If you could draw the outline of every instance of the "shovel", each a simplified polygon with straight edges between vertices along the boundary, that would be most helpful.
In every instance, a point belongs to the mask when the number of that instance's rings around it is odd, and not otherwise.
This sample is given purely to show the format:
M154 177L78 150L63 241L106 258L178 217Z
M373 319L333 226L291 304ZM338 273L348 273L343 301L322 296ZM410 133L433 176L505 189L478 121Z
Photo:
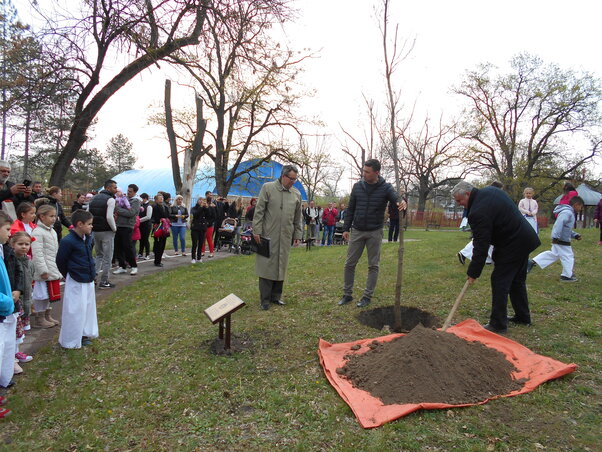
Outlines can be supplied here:
M470 280L467 279L460 293L455 301L449 314L443 325L442 330L442 331L446 331L449 326L456 311L467 290L467 289L470 284Z

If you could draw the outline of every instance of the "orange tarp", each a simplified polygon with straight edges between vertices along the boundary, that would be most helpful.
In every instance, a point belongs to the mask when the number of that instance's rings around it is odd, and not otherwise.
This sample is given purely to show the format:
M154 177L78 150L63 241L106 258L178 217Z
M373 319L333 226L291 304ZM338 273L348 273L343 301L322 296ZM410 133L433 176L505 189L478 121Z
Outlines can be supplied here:
M371 338L347 343L331 344L321 339L319 343L319 356L327 378L332 385L352 410L363 428L372 428L380 426L387 422L397 419L420 409L439 409L468 406L476 404L453 405L438 403L402 404L386 405L366 391L353 387L350 381L336 373L336 369L345 366L345 355L364 353L369 350L367 345L375 339ZM523 346L507 338L485 330L477 321L469 319L451 327L446 331L469 341L478 341L503 353L506 357L519 370L512 375L516 379L525 379L526 381L522 389L490 398L509 397L532 391L540 384L573 372L578 367L574 364L566 364L535 353ZM392 334L376 338L380 342L390 341L403 334ZM357 344L362 347L354 352L350 347ZM486 399L477 404L483 404L491 399Z

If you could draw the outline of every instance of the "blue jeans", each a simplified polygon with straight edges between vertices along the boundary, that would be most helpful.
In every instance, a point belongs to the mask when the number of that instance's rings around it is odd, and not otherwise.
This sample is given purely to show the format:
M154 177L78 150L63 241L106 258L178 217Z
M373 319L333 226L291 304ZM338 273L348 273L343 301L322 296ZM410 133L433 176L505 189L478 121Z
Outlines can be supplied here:
M326 240L327 237L328 239L327 244L332 246L333 242L333 238L335 230L335 225L330 226L326 225L322 226L324 227L322 239L321 244L324 245Z
M181 251L184 252L186 247L185 241L186 231L186 226L184 225L180 226L176 226L172 225L171 230L173 237L173 243L174 251L178 252L178 238L180 239Z

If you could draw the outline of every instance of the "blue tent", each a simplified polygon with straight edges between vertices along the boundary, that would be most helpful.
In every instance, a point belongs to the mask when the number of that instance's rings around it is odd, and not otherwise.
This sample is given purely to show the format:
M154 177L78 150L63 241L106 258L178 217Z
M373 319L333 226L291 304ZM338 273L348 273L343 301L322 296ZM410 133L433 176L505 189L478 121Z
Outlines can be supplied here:
M112 177L124 192L129 184L136 184L139 188L139 194L146 193L152 197L159 191L169 192L172 196L176 194L171 167L156 169L129 170ZM257 197L263 184L276 179L280 176L283 164L273 161L267 161L258 167L235 179L228 194L229 197ZM193 202L199 197L204 196L206 191L216 192L215 180L213 172L206 169L197 171L197 183L193 186L192 196ZM257 164L257 160L250 160L239 164L239 172ZM300 191L303 200L307 202L307 194L301 183L297 181L293 186Z

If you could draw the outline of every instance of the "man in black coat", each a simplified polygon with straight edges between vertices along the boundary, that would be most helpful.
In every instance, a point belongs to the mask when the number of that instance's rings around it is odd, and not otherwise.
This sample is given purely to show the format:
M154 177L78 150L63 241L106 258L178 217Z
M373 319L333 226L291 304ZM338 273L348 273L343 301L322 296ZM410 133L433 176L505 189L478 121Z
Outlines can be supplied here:
M365 307L370 303L377 281L379 269L380 253L383 235L384 213L388 203L393 203L399 210L403 210L407 207L404 201L398 202L399 197L392 185L384 180L380 175L381 164L377 159L369 159L364 163L363 172L363 179L354 184L344 222L343 240L350 241L344 271L344 294L338 304L343 305L352 301L352 295L355 273L355 267L365 248L367 249L368 259L368 276L363 296L357 304L357 307Z
M480 276L486 261L489 244L494 246L493 254L494 268L491 277L492 299L492 309L489 322L483 327L498 334L507 332L508 321L518 324L531 325L531 320L526 285L527 265L529 253L536 249L541 243L536 233L519 211L512 199L501 189L491 186L480 189L475 188L469 183L464 181L457 184L452 190L452 195L457 203L467 209L468 219L473 235L473 257L467 271L468 279L472 285ZM512 318L507 318L507 308L508 294L515 314Z

